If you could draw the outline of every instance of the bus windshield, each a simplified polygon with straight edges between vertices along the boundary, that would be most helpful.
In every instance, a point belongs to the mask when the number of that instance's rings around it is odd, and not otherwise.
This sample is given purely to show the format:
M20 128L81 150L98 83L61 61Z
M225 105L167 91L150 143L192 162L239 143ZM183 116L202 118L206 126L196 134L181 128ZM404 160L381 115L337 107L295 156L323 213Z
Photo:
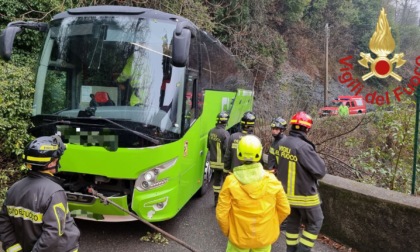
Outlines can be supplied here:
M129 127L135 130L141 125L152 125L163 131L180 133L181 115L182 93L185 75L185 68L176 68L171 66L171 42L176 23L171 21L113 16L90 16L88 17L70 17L52 21L40 61L40 65L37 74L36 89L33 112L33 116L51 115L68 118L102 118L119 121L130 121Z

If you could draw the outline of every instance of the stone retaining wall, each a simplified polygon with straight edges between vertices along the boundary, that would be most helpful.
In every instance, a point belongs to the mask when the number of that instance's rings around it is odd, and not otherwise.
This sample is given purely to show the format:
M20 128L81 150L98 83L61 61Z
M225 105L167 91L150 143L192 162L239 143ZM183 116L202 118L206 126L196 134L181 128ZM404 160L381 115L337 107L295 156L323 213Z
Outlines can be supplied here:
M327 175L320 181L319 191L323 202L322 207L325 217L321 233L325 234L338 242L341 242L361 252L420 252L420 197L417 197L384 189L335 176Z

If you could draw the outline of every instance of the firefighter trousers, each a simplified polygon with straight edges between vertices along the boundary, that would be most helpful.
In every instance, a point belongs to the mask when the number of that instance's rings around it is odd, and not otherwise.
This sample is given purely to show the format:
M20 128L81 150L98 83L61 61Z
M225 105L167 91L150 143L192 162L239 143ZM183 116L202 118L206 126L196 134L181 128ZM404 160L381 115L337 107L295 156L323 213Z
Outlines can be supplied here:
M308 208L297 208L291 207L291 214L287 217L286 232L286 236L287 252L309 252L314 245L322 226L324 216L320 205L314 207ZM299 232L302 224L305 226L301 233Z
M218 195L220 192L221 188L223 184L224 178L224 173L223 169L217 168L218 169L213 169L213 178L214 176L213 185L213 189L214 193Z

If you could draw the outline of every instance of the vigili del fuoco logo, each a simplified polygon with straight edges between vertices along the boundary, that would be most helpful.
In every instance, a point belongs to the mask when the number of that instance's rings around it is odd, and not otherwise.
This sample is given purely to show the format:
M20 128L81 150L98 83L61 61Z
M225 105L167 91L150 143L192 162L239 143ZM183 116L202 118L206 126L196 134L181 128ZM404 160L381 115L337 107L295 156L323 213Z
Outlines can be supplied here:
M369 46L370 51L374 53L374 57L369 53L360 52L361 59L357 61L360 65L371 70L362 76L362 80L365 81L371 77L375 77L384 79L390 77L394 78L398 81L402 81L402 77L393 70L401 67L407 62L404 59L404 53L394 53L392 58L387 57L395 50L395 42L392 36L391 31L384 8L382 8L378 20L375 31L370 39ZM338 79L341 84L345 84L355 95L359 95L363 89L363 84L357 79L353 79L353 75L350 71L354 67L349 61L354 57L350 56L339 59L339 63L344 66L340 69L341 74ZM420 55L416 59L416 66L414 70L414 73L406 87L398 87L391 91L397 101L401 100L401 95L405 94L410 95L414 92L416 87L420 84ZM380 106L384 104L390 104L390 95L387 90L384 95L378 94L375 92L366 94L365 99L367 103L376 104Z

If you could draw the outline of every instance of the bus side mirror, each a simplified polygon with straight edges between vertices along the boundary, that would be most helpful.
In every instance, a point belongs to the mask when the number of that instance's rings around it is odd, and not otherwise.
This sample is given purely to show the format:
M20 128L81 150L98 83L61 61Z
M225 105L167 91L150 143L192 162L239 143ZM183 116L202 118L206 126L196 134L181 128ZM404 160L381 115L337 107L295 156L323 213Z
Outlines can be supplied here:
M12 52L14 39L17 33L21 32L22 28L14 26L10 26L10 27L5 28L2 32L0 36L0 57L4 59L5 60L10 60Z
M172 55L172 64L176 67L185 67L189 56L189 50L191 39L191 31L187 29L182 29L181 33L179 35L174 32L174 37Z
M188 21L182 21L177 24L176 30L175 28L173 39L172 60L172 64L176 67L185 67L189 56L189 52L191 40L196 34L196 30Z

